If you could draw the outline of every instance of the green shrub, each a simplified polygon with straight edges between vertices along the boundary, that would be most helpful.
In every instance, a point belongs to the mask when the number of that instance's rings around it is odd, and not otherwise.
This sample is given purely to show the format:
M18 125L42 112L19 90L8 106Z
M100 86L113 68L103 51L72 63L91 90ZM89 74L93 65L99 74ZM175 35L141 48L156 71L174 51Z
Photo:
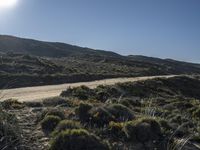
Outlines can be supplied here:
M87 150L94 150L92 149L99 150L107 150L109 149L108 145L101 142L99 138L89 133L88 132L88 131L81 129L74 129L70 130L66 130L61 132L54 137L51 143L51 145L50 150Z
M170 123L166 120L164 119L158 119L158 121L162 130L163 135L167 136L171 136L173 130Z
M41 122L41 126L43 131L46 133L51 133L55 128L61 120L61 118L57 116L49 115L51 116L46 116Z
M43 107L43 103L41 102L39 102L35 101L37 102L32 101L34 102L30 101L32 102L27 101L29 102L24 102L24 105L30 107Z
M90 115L89 114L89 110L93 108L92 107L90 104L85 103L82 103L76 108L75 112L76 114L79 118L81 122L88 122L89 120Z
M139 98L122 98L124 99L120 100L120 104L124 105L124 106L133 108L136 107L141 107L142 104L141 103L139 100Z
M61 97L52 97L54 98L50 98L43 100L43 105L46 106L52 106L63 105L67 105L68 104L66 99Z
M60 132L68 129L78 129L82 128L81 124L77 121L69 120L63 120L60 122L59 123L56 128L55 130L56 132Z
M158 121L160 122L159 123L161 127L165 130L171 130L172 129L168 121L163 119L162 119Z
M94 107L96 108L92 108L89 113L89 120L90 118L89 122L91 126L101 127L105 127L104 126L109 124L110 121L114 121L118 122L117 121L113 115L105 108L107 107Z
M40 115L38 115L37 122L38 122L42 120L47 116L51 115L59 117L61 120L65 119L65 115L63 111L56 109L46 109L45 111L44 109Z
M60 96L65 97L69 97L73 96L73 88L70 87L64 91L61 92Z
M61 96L65 97L69 97L73 96L71 97L76 97L82 100L86 100L92 96L93 94L94 96L93 90L92 90L86 86L81 86L73 88L66 89L68 90L62 92L61 95Z
M23 103L20 102L14 99L10 99L6 100L2 102L1 103L2 107L5 109L19 109L24 108L24 107Z
M110 94L105 91L98 91L100 92L96 92L96 94L95 98L100 101L103 102L105 102L110 96Z
M106 108L108 111L110 113L115 117L117 121L121 122L131 120L135 118L133 111L131 110L127 107L123 105L119 104L110 104L112 105L108 105Z
M119 122L115 122L111 121L108 126L109 135L114 138L118 138L116 139L120 138L121 139L125 137L125 135L123 131L123 128L125 123Z
M148 95L150 93L150 89L144 85L145 83L141 81L142 82L137 82L133 83L135 82L120 83L118 85L121 89L122 90L126 92L126 95L136 96L140 97L144 97ZM148 82L148 81L149 80L145 81Z
M135 118L135 117L132 111L128 108L127 107L120 104L111 104L109 105L105 105L101 107L96 107L92 108L89 112L90 120L90 124L94 126L103 127L104 125L108 125L110 121L121 122L131 120Z
M96 97L100 100L107 100L109 98L114 97L116 98L117 96L117 98L122 95L122 92L117 85L105 86L99 85L101 86L98 86L95 90L94 88L96 95Z
M159 123L153 119L138 119L138 120L127 122L124 127L124 129L123 129L127 137L127 139L133 142L139 142L143 143L149 141L157 140L161 135L161 129Z
M200 108L198 109L197 110L193 112L193 117L198 118L196 119L200 119Z

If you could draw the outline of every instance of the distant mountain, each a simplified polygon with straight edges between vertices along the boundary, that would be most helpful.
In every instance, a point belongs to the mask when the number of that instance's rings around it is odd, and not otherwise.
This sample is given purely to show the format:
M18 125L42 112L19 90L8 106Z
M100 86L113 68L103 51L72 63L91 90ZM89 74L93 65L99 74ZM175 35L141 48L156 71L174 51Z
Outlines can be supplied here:
M191 63L180 61L175 60L171 59L163 59L151 57L144 56L138 55L132 55L128 56L131 60L138 61L142 63L142 62L145 63L149 63L161 66L162 67L166 67L173 72L182 73L186 73L184 74L191 73L199 73L200 69L200 64L195 63Z
M107 56L119 56L119 55L113 52L106 51L100 50L94 50L89 48L85 48L68 44L56 42L47 42L30 39L19 38L17 37L5 35L0 35L0 51L3 52L12 52L17 53L34 55L38 56L55 57L63 57L80 55L84 55L89 54Z
M123 56L113 52L80 47L58 42L46 42L29 39L25 39L11 36L0 35L0 88L3 88L8 82L12 81L16 82L10 87L17 87L61 83L72 82L87 81L99 79L118 77L126 77L156 75L179 74L200 74L200 64L190 63L178 61L170 59L164 59L142 56L137 55Z

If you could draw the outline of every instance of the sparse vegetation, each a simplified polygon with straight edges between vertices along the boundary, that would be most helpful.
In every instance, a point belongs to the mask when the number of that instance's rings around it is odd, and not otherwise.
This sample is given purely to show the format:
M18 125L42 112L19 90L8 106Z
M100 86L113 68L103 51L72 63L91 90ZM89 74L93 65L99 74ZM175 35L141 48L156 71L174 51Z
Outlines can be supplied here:
M43 105L47 107L49 107L53 106L51 107L56 106L54 107L59 106L66 106L70 105L67 100L68 99L66 99L62 97L53 97L51 98L50 98L43 100Z
M150 141L158 140L160 137L162 135L160 126L158 122L153 119L147 118L142 118L133 121L127 122L124 127L124 131L127 137L127 139L133 142L137 142L144 143Z
M198 91L200 90L199 83L199 79L188 77L175 77L167 79L155 79L144 81L123 83L107 86L100 86L94 89L90 89L84 86L70 89L63 92L61 96L47 99L42 102L28 103L20 103L16 101L6 101L3 108L7 111L22 111L29 108L34 115L37 126L41 126L45 138L43 140L39 141L41 145L46 144L46 149L50 148L51 150L74 149L78 150L85 149L129 149L140 150L153 149L164 150L179 149L182 147L187 150L188 148L196 150L195 144L200 145L199 135L200 133L199 113L200 103L199 95ZM197 89L193 90L185 90L188 86L190 89L193 85ZM46 137L49 145L44 142ZM15 107L16 105L22 106L24 107ZM17 136L20 135L17 131Z
M57 126L55 130L55 132L60 133L58 132L64 131L70 129L81 129L82 127L82 126L78 121L68 120L62 120Z
M21 103L14 99L10 99L3 101L1 104L1 106L5 109L20 109L24 107L25 106Z
M50 149L53 150L67 150L65 149L72 150L89 150L93 149L98 150L107 150L109 149L108 145L102 142L101 141L101 140L94 135L91 134L87 131L83 129L73 129L71 130L66 130L61 132L52 140L51 147Z
M21 132L19 127L18 126L18 122L15 116L11 114L8 113L1 108L0 109L0 138L1 136L0 145L0 149L6 149L4 150L11 149L21 149L23 148L22 141Z
M125 134L123 130L124 126L125 123L121 122L115 122L111 121L108 126L108 135L114 138L114 139L118 139L121 138L121 139L125 138Z
M197 109L197 110L193 112L193 117L194 117L200 120L200 108Z
M78 98L82 100L86 100L93 95L93 91L89 88L85 86L79 86L81 87L76 87L72 89L70 88L67 90L62 92L61 95L61 96L68 97L66 96L70 97L68 96L73 96Z
M47 115L41 122L41 126L43 131L46 133L51 133L56 127L61 120L62 119L57 116L49 115Z
M89 114L89 110L93 108L92 107L90 104L82 103L76 108L75 112L79 118L81 122L88 122L89 120L90 115Z
M64 118L65 120L65 116L64 112L57 109L45 109L47 110L43 110L41 114L39 114L37 120L38 122L42 120L47 116L56 116L63 120Z
M117 121L121 122L129 120L134 119L134 114L130 109L125 106L118 104L109 104L111 105L100 106L94 107L89 110L84 116L85 123L87 123L93 126L97 126L102 127L109 124L110 121Z

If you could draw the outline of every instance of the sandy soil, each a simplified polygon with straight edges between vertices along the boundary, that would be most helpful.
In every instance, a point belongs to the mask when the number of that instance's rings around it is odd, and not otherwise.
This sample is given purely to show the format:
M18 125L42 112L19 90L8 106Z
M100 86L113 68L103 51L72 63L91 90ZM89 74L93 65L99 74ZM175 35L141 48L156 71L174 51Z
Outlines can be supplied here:
M110 79L100 80L89 82L70 83L63 84L57 85L51 85L41 86L29 87L12 89L8 89L0 90L0 92L1 98L0 96L1 101L8 99L12 99L10 98L16 99L22 102L27 101L37 101L51 97L57 96L64 90L65 90L70 87L75 87L83 85L85 85L91 88L94 88L98 86L99 85L112 85L118 83L128 82L132 82L150 79L159 78L157 77L168 78L176 76L174 75L167 75L163 76L154 76L142 77L124 78L118 78Z

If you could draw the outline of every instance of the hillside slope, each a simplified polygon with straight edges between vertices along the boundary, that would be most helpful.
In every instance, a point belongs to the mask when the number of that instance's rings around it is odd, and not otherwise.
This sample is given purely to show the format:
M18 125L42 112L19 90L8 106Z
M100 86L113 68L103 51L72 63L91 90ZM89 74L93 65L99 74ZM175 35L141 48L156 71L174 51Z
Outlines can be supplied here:
M67 44L55 42L46 42L28 39L26 39L10 36L0 35L0 88L9 87L20 87L38 85L58 84L63 83L85 81L90 81L100 79L120 77L152 76L155 75L184 74L200 74L200 64L196 64L166 59L162 59L135 55L133 56L123 56L112 52L79 47Z
M12 52L17 53L34 55L38 56L55 57L61 57L74 56L86 54L92 54L110 56L119 56L119 55L113 52L109 52L100 50L94 50L87 48L80 47L63 43L55 42L47 42L30 39L26 39L12 36L4 35L0 35L0 51L5 52Z

